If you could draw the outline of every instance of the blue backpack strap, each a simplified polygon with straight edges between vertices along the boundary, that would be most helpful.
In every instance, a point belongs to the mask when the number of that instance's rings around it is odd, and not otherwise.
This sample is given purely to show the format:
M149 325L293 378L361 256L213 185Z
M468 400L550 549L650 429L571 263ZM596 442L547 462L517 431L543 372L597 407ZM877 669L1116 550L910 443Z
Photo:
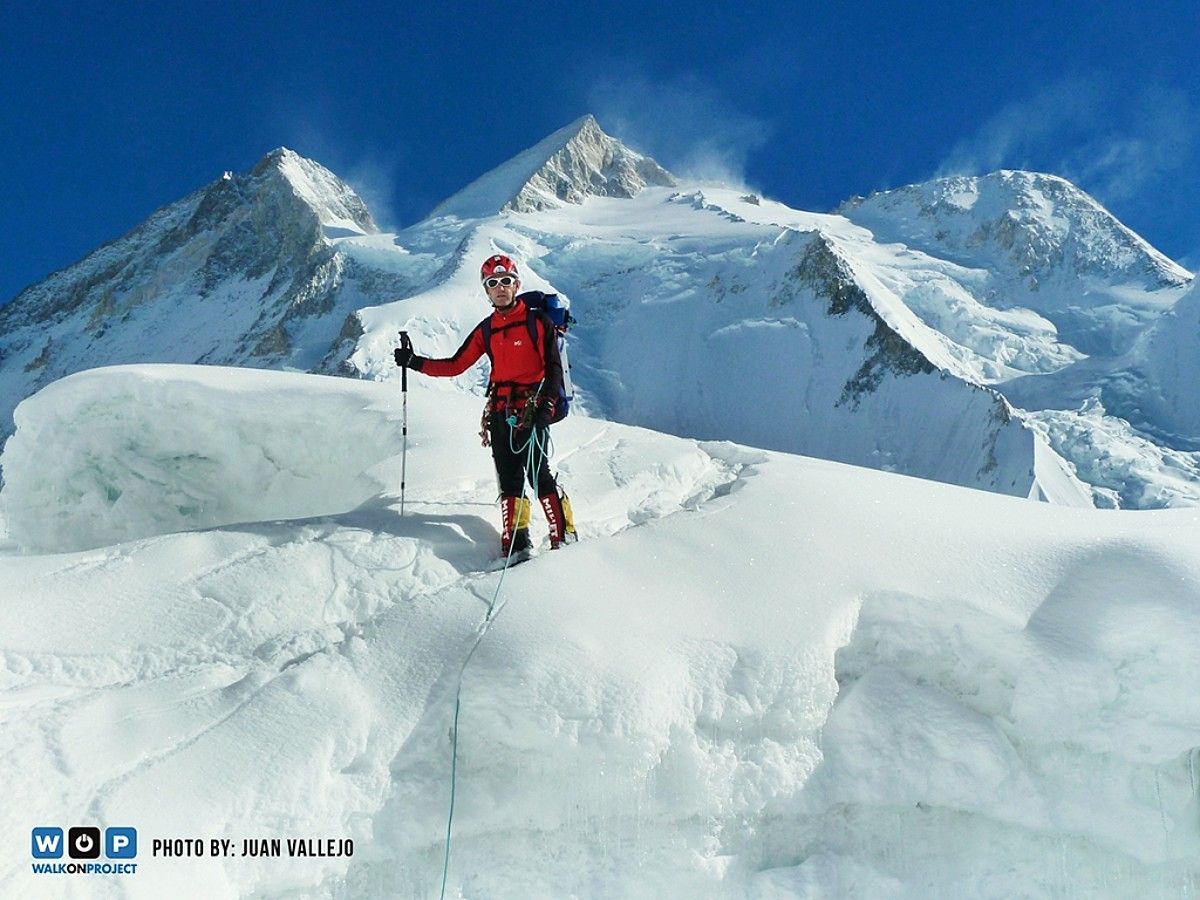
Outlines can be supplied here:
M539 316L543 315L540 310L532 308L527 310L527 326L534 347L537 349L539 344L537 330L537 323ZM553 333L551 327L546 333Z

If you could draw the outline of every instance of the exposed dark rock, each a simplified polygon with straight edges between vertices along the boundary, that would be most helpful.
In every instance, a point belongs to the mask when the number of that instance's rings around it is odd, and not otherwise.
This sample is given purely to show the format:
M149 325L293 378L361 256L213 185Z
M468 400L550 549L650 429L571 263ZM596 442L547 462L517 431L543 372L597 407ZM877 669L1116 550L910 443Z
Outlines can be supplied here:
M856 409L863 395L875 391L887 375L901 377L936 372L936 366L888 325L875 309L844 261L823 235L816 235L807 246L793 272L796 282L812 290L815 295L828 300L828 313L833 316L845 316L853 310L868 318L874 327L864 346L869 354L857 371L845 384L837 405L849 404Z

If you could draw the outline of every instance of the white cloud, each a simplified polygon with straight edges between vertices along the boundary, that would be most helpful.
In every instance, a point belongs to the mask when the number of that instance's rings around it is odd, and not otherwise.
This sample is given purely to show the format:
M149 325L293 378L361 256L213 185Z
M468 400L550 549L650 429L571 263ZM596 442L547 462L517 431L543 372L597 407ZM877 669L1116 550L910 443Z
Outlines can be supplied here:
M1002 168L1032 168L1044 148L1070 132L1086 131L1099 117L1103 90L1096 81L1082 78L1068 78L1042 90L1032 97L1008 105L992 116L971 136L955 145L936 173L938 177L957 174L976 175Z
M1196 117L1185 94L1151 88L1139 92L1127 113L1128 120L1122 132L1103 133L1071 154L1063 163L1064 174L1108 200L1115 201L1132 197L1188 162L1196 136Z

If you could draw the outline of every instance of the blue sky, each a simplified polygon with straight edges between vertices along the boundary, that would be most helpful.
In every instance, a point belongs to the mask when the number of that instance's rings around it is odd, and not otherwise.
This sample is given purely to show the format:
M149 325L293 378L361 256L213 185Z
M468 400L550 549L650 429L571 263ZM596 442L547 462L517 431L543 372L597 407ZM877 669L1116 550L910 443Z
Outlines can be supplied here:
M246 171L267 151L283 144L324 163L360 190L383 225L408 225L469 181L586 112L595 112L604 128L677 172L722 173L800 209L826 210L848 197L953 172L980 173L1007 166L1054 172L1075 180L1158 248L1194 269L1200 266L1200 11L1189 3L776 3L700 4L680 9L644 3L449 4L428 13L396 3L0 3L0 191L1 301L130 229L152 212L215 179L226 169Z

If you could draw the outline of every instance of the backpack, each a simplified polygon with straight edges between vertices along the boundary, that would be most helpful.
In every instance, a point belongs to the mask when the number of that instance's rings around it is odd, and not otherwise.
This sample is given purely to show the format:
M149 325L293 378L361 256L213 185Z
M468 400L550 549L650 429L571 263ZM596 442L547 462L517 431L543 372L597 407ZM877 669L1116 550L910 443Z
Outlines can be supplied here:
M562 386L555 404L555 414L550 424L558 422L567 416L573 396L573 387L570 380L565 334L572 320L569 309L557 294L549 294L539 291L529 291L517 296L517 300L524 302L527 308L527 327L534 346L538 344L536 320L543 315L548 319L556 338L563 371ZM492 333L490 316L481 323L485 351L492 360L490 341Z

